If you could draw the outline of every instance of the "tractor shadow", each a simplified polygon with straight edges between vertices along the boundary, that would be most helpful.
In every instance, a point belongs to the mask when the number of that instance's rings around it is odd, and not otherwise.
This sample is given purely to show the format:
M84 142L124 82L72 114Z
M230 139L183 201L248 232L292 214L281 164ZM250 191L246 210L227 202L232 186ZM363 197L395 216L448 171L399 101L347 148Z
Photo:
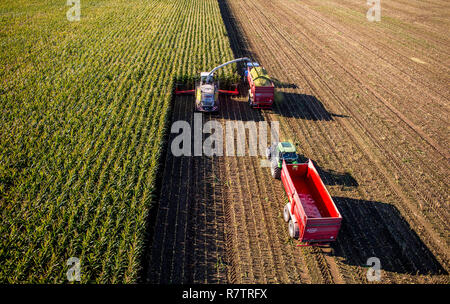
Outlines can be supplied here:
M348 118L349 116L332 113L327 110L321 101L314 96L305 94L301 94L284 92L278 92L276 96L273 111L278 114L284 117L289 117L308 120L319 121L332 121L334 117Z
M413 275L442 275L448 274L425 244L402 216L396 207L390 204L379 202L340 197L332 197L343 218L342 223L337 241L330 246L335 250L333 255L343 257L345 263L349 265L366 267L367 260L371 257L376 257L380 259L382 270Z
M219 119L223 119L229 121L241 121L245 122L252 121L256 123L262 121L266 121L261 110L251 108L246 100L242 100L242 98L237 99L239 98L223 95L219 97L220 103L220 111L213 116Z
M348 117L348 116L332 113L326 110L322 102L315 97L310 95L281 92L276 94L273 111L278 114L287 117L292 117L317 121L322 120L328 121L333 120L333 117ZM227 0L219 0L219 6L233 53L235 58L248 57L260 63L260 58L251 49L245 35L242 31L232 13ZM293 83L287 83L277 79L273 79L276 88L281 88L298 89L297 85ZM238 63L238 71L240 74L244 67L243 63Z

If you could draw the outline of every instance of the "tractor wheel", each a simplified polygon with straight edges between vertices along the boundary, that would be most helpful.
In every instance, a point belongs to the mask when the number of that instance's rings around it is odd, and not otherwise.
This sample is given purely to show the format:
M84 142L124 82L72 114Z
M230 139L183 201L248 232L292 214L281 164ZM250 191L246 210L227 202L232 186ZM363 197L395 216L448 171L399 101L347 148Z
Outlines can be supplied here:
M267 159L270 159L271 157L271 147L268 147L266 150L266 155Z
M294 223L292 219L289 222L288 226L289 234L291 238L298 239L299 237L299 228L297 223Z
M249 90L248 93L248 102L250 107L253 108L252 100L251 95L251 90Z
M274 178L279 179L281 178L281 168L279 168L277 164L272 164L271 169L271 173Z
M289 208L289 204L286 204L283 211L283 218L285 222L289 222L289 221L291 218Z

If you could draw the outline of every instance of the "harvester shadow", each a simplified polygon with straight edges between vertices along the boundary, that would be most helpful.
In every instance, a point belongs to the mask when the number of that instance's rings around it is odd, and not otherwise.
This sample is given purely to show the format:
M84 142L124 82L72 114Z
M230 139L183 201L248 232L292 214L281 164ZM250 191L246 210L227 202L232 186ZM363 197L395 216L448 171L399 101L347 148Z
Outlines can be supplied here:
M305 94L290 93L286 92L279 92L276 97L273 109L275 113L276 113L284 117L290 117L309 120L318 121L329 121L333 120L333 117L339 117L348 118L349 116L337 114L332 113L327 110L321 101L314 96Z
M332 197L343 218L337 241L331 245L334 250L333 255L343 257L346 264L366 267L367 260L371 257L379 258L381 265L381 270L397 273L427 275L448 274L416 233L401 215L397 208L391 204L340 197Z

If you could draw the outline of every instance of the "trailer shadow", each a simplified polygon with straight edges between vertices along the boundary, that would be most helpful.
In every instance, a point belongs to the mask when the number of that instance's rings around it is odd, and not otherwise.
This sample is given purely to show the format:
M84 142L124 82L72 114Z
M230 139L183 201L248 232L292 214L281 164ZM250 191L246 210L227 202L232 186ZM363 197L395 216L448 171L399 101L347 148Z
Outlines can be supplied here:
M271 77L272 81L273 81L276 88L287 88L296 89L299 87L294 83L289 83L281 81L273 77Z
M333 117L347 117L349 116L328 112L322 102L312 95L300 94L285 92L281 92L275 95L275 104L273 108L274 112L285 117L292 117L311 120L324 120L326 121L333 120ZM226 0L219 0L219 6L229 39L231 48L235 58L246 56L256 61L260 62L257 54L252 52L245 35L237 23ZM299 87L294 83L289 83L278 79L272 78L277 88L297 89ZM242 63L238 63L238 72L243 69Z
M350 265L367 267L367 260L371 257L376 257L380 259L382 270L398 273L426 275L448 274L416 233L401 215L397 208L391 204L340 197L332 197L342 215L343 220L337 241L331 245L334 250L334 255L345 258L343 262Z
M332 113L327 110L321 101L314 96L305 94L282 92L278 92L275 99L275 103L273 109L275 113L285 117L289 117L308 120L319 121L331 121L335 117L340 117L347 118L350 116Z
M323 168L317 164L317 162L311 159L316 169L324 183L329 186L342 186L341 190L346 190L351 188L352 189L359 186L359 184L355 178L348 172L341 173L331 169L327 169ZM305 163L309 160L307 157L301 154L298 154L300 163Z

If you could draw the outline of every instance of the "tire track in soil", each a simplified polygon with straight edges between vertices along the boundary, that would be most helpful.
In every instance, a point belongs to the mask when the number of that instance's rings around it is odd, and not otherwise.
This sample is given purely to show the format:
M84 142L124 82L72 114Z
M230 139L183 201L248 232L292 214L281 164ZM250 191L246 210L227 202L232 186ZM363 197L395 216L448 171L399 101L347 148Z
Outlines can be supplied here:
M339 274L335 273L331 275L331 273L327 271L329 268L335 270L337 268L331 259L327 258L328 263L332 266L328 266L324 263L324 259L322 255L318 254L321 252L316 248L302 248L303 252L307 252L309 253L313 252L317 254L316 256L314 257L318 260L314 261L320 265L320 270L322 273L322 277L327 278L331 277L330 276L330 275L334 277L336 281L340 282L341 278ZM320 276L316 275L318 274L317 270L314 269L310 271L315 274L316 278ZM313 263L311 261L311 254L307 254L308 260L309 258L309 263ZM282 193L280 197L281 197L285 196ZM282 208L281 206L280 209Z
M260 235L257 228L260 217L255 213L253 189L248 186L247 170L245 170L246 164L242 157L227 157L227 161L230 161L233 169L231 172L231 184L230 188L239 189L239 195L238 204L232 204L231 209L235 223L235 239L239 241L237 250L246 252L246 255L240 254L240 261L239 265L242 283L247 283L256 282L267 283L264 270L264 257L261 248ZM226 110L232 120L239 120L236 113L239 113L239 103L232 103L230 110ZM243 228L247 232L244 238L240 237L239 230ZM237 147L237 141L234 139L235 147ZM231 104L226 103L226 106ZM231 196L229 201L232 201Z
M244 171L248 173L251 172L250 179L255 183L248 189L257 189L258 196L259 200L256 206L260 207L263 216L261 219L266 227L261 227L259 231L264 231L267 236L267 243L271 248L273 253L273 258L276 269L276 280L283 282L307 282L311 279L302 274L305 270L298 270L299 267L295 265L296 257L291 255L296 252L290 248L290 257L282 253L283 247L287 247L286 241L287 237L286 232L280 224L280 209L274 206L273 200L279 200L283 197L278 194L272 194L273 190L267 193L266 185L267 177L262 173L258 158L250 157L245 157L245 161L252 166ZM256 111L250 109L246 103L240 103L240 117L242 121L261 121L261 115ZM283 268L286 268L287 274L289 278L285 278ZM280 203L274 205L279 207ZM290 269L294 271L291 272L287 271ZM229 102L237 102L232 100ZM282 257L280 260L280 254Z
M427 193L428 192L424 191L422 193L422 195L425 195L423 193ZM413 185L417 187L419 185ZM325 83L324 85L326 85ZM414 188L413 186L412 188ZM403 171L404 171L404 170L403 169ZM412 179L412 178L411 177L411 179ZM429 199L428 198L428 200L429 200ZM445 225L445 224L444 223L444 225Z
M357 78L354 73L348 72L348 73L352 75L352 77L356 79ZM438 167L430 167L430 169L434 170ZM334 26L330 24L325 21L323 21L331 26ZM305 36L306 39L310 39L309 37ZM316 42L312 41L313 44ZM344 67L341 65L342 68L346 68ZM328 57L332 57L334 56L330 56ZM322 20L321 18L320 20ZM303 35L305 35L304 33ZM337 63L336 61L335 63Z
M219 199L222 195L221 185L214 183L212 178L215 174L219 175L217 168L217 159L203 157L173 156L169 148L163 177L165 182L162 186L160 200L160 205L156 219L150 264L151 266L148 276L151 283L226 283L226 269L217 263L225 259L225 248L224 229L225 217L222 204ZM189 97L176 97L171 121L185 120L193 126L193 99ZM170 134L169 146L171 143L177 134ZM210 118L203 115L203 123Z
M419 192L419 196L427 195L427 192L425 191L421 191L423 192ZM441 217L443 226L446 226L446 222L444 218L443 220L443 217ZM418 185L416 184L412 186L415 188L416 188L422 185ZM375 137L371 134L372 140L373 138L375 143L376 142ZM428 197L428 198L424 200L428 201L432 201L432 199ZM403 169L405 168L402 168L401 172L402 171L406 172L408 171ZM435 213L439 216L441 214L438 212ZM413 180L415 179L411 176L410 175L411 180ZM404 167L402 165L402 164L400 162L400 166ZM369 130L370 132L370 128L366 128ZM386 153L389 153L389 151L386 151ZM353 115L356 116L357 118L357 115ZM324 85L326 85L325 83ZM350 109L349 110L350 112Z
M240 11L244 11L246 10L240 9ZM271 56L273 57L271 58L276 58L276 55L275 57ZM260 48L259 50L263 49L264 48Z
M170 152L167 154L165 168L163 174L164 180L168 182L162 186L159 206L158 211L158 215L156 216L156 220L154 232L154 239L152 243L151 258L148 276L151 283L160 282L162 270L168 266L165 262L164 256L162 251L166 242L166 231L165 227L168 216L169 207L170 207L169 203L173 201L174 191L166 191L169 189L173 189L174 185L174 181L170 176L170 172L174 171L176 161ZM175 104L172 117L180 115L178 114L179 108L178 104ZM170 143L173 138L171 137L169 141Z
M328 21L306 6L301 9L307 9L309 13L304 18L306 22L321 24L317 29L320 34L316 39L320 37L327 37L327 33L335 32L344 33L340 36L341 44L334 46L332 59L334 64L342 66L341 61L352 65L350 69L346 69L347 74L351 69L351 74L357 81L360 77L354 77L356 72L361 75L365 73L373 73L380 75L375 83L368 78L369 84L363 84L371 91L373 86L380 92L376 94L389 110L393 112L441 154L448 159L448 152L436 140L440 142L445 141L445 136L441 136L435 140L431 138L433 131L426 134L418 125L429 112L430 108L422 109L422 105L426 105L429 100L435 102L431 105L439 112L448 105L448 99L441 94L447 91L442 87L429 93L429 88L432 84L422 82L423 74L411 70L411 65L405 64L410 62L410 57L402 54L397 60L398 55L395 50L384 44L377 45L372 42L375 38L367 39L361 30L358 37L365 37L365 42L354 39L355 33L346 27ZM308 28L302 30L298 25L294 24L288 31L292 37L303 35L297 40L310 39L305 34ZM278 14L290 14L282 17L291 20L296 8L289 6L290 10L285 12L283 6ZM409 102L394 106L387 99L387 94L396 96L393 101L400 102L404 99ZM433 115L429 120L437 120L429 127L435 126L448 120L444 117L437 117ZM386 83L378 80L388 74L393 81ZM360 52L356 47L350 53L350 48L345 46L352 46L355 42L365 53ZM420 91L422 94L402 96L403 92L408 91L415 92ZM412 100L415 106L413 111L408 111ZM389 73L385 73L385 65L389 67ZM404 85L413 86L409 89L405 89ZM401 106L402 112L396 109ZM379 59L383 64L380 68ZM318 51L324 47L317 47ZM387 89L386 85L393 86ZM378 44L381 39L376 39ZM424 130L430 129L425 126ZM346 51L344 55L339 54ZM403 71L408 68L408 72Z
M246 156L242 157L226 157L228 178L231 182L228 202L230 202L227 208L231 219L228 225L234 227L246 227L227 232L236 243L229 245L233 248L228 252L231 257L240 256L232 262L233 283L274 283L278 282L287 283L311 282L305 269L300 269L304 264L298 262L298 257L294 255L296 248L286 243L287 235L284 225L280 225L280 208L273 208L273 200L279 200L277 206L283 206L279 199L284 196L276 195L270 195L264 187L268 177L263 177L259 168L259 160L254 157ZM252 120L257 121L262 119L254 116L256 112L248 107L246 103L235 100L227 100L224 107L233 120L244 121ZM239 194L239 206L233 203L236 199L236 194L235 188ZM249 251L250 255L242 254ZM221 122L225 127L225 120Z
M422 195L423 195L427 193L426 191L421 191L423 192L418 192L420 197ZM323 83L322 86L329 88L329 86L325 83ZM419 183L419 185L415 184L413 188L415 188L421 186ZM443 224L444 225L446 225L446 221L444 219ZM437 169L433 168L429 171L435 170ZM440 213L439 212L435 213L439 216ZM348 108L347 111L352 111L352 110ZM430 199L428 199L424 201L430 201ZM389 153L388 149L386 152L387 153ZM335 97L337 98L337 96L332 96ZM400 165L401 166L402 166L401 162ZM406 171L408 170L404 170L402 171ZM353 115L356 116L357 118L357 115ZM414 180L414 178L411 179ZM444 212L446 211L444 210L443 210ZM371 128L366 128L369 129ZM354 78L356 78L355 76ZM301 58L301 55L300 56ZM342 105L342 102L341 103Z
M347 264L335 255L330 255L318 248L298 248L287 243L287 227L280 215L286 199L281 183L272 179L268 170L260 168L258 158L248 156L240 157L174 157L168 154L163 179L168 182L163 187L153 243L150 281L154 283L182 282L187 283L223 282L242 283L297 283L366 282L364 268L359 266L365 263L364 258L386 244L386 238L392 238L393 247L384 249L389 256L406 258L406 262L388 261L390 267L405 271L408 266L401 263L409 263L413 266L424 261L420 256L406 257L399 253L400 238L405 237L407 245L415 242L402 225L384 217L382 210L376 206L369 208L354 204L350 198L339 198L339 203L345 214L344 218L353 219L352 223L343 223L340 239L333 247L337 254L352 258L353 264ZM357 165L367 168L367 179L379 180L379 174L371 158L364 153L366 144L363 139L356 140L357 133L329 132L331 125L346 125L340 120L325 120L329 114L309 97L299 94L301 90L284 90L301 96L287 95L283 108L276 104L274 112L253 110L240 100L228 99L223 102L219 119L223 127L228 120L255 121L264 120L268 122L279 120L284 136L296 138L300 135L308 144L303 147L306 155L310 155L328 168L340 163L344 169ZM172 121L185 117L192 123L192 97L176 98ZM270 63L278 69L296 75L294 63L284 64L278 61L273 51L279 48L274 40L267 52L259 52L262 58L276 58ZM345 192L334 189L329 192L355 196L368 201L371 197L369 187L359 187L355 191ZM355 148L361 158L354 164L343 155L338 144L342 142L345 147ZM395 273L385 272L387 282L402 282L402 278ZM369 241L364 235L376 236L388 229L388 236L381 235ZM322 176L325 183L333 185L333 176ZM313 123L298 114L306 112L314 118ZM369 224L359 219L369 217L374 218ZM211 119L211 115L203 115L204 122ZM383 185L390 182L383 179Z

